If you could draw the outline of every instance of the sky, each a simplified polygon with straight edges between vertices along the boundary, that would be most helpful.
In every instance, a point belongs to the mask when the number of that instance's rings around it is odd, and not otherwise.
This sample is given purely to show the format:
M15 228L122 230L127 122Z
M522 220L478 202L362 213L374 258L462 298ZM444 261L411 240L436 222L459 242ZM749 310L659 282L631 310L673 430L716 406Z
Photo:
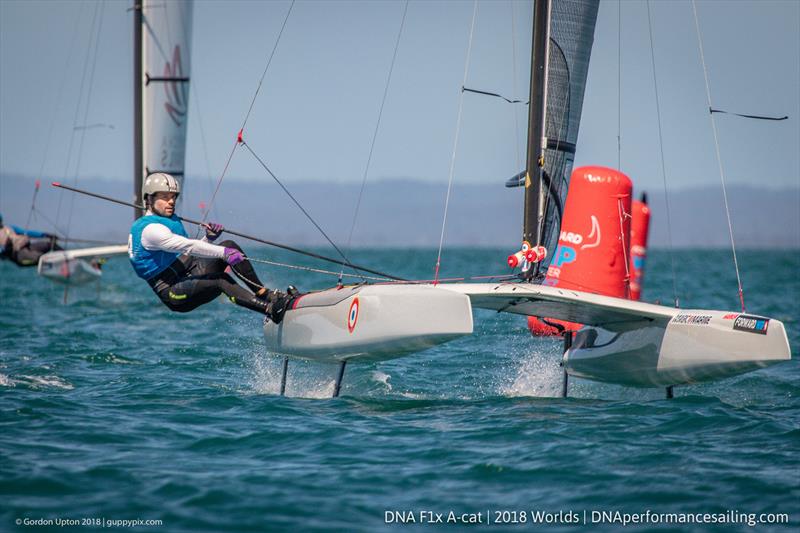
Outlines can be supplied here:
M100 40L86 124L104 124L71 141L94 1L1 0L0 5L0 174L72 180L76 176L126 180L132 179L132 23L129 2L112 0L103 5ZM311 180L358 184L362 181L404 6L404 2L296 2L244 132L249 144L286 184ZM646 2L607 0L600 5L575 164L617 166L633 178L636 190L663 189L661 150L669 189L720 183L691 3L683 0L650 2L663 139L660 146ZM800 1L697 0L697 8L714 107L736 112L791 117L781 122L755 121L715 114L725 178L729 184L759 183L772 188L800 186ZM446 184L452 155L474 3L473 2L410 2L367 180L409 178ZM220 176L288 9L289 1L197 1L194 10L186 175L209 185ZM455 161L454 183L501 183L523 168L527 108L496 99L466 94ZM479 1L468 69L467 86L526 98L530 59L530 2ZM225 180L272 180L245 150L237 151ZM4 198L0 183L0 208L16 199Z

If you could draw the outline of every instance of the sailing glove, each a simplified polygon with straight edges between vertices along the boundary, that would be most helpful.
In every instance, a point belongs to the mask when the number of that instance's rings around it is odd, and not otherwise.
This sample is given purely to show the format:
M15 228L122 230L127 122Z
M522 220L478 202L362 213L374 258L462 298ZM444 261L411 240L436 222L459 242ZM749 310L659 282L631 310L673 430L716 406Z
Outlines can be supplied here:
M243 262L245 258L241 251L234 248L225 247L224 252L224 259L228 265L233 266Z
M211 222L204 225L206 238L209 242L213 242L215 240L221 235L224 230L224 227L218 223Z

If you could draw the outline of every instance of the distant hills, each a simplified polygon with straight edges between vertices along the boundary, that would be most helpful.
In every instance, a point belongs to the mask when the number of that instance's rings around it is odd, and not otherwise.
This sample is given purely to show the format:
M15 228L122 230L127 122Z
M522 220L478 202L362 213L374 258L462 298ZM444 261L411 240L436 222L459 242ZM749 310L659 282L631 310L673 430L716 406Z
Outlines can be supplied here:
M438 245L447 185L402 179L366 183L352 240L353 246L406 247L429 247ZM260 182L225 181L216 199L212 219L245 233L288 244L322 245L325 240L277 185ZM513 249L518 243L521 230L522 189L507 189L500 182L490 185L453 185L444 243L449 246L499 247ZM800 186L779 190L764 190L749 186L731 186L728 191L737 246L763 248L800 248ZM50 232L52 227L45 217L66 229L68 222L72 237L126 242L133 209L57 190L44 183L37 199L37 210L44 214L35 216L31 227ZM719 187L702 187L670 192L672 242L674 247L729 247L729 241L722 194ZM338 184L318 182L287 183L294 195L336 243L346 245L361 184ZM30 210L34 179L2 176L0 180L0 210L7 222L23 226ZM667 247L668 231L663 192L649 191L652 214L650 247ZM190 180L181 209L186 216L200 218L199 201L208 201L211 195L211 181L206 178ZM97 179L81 179L78 187L129 201L132 195L130 183Z

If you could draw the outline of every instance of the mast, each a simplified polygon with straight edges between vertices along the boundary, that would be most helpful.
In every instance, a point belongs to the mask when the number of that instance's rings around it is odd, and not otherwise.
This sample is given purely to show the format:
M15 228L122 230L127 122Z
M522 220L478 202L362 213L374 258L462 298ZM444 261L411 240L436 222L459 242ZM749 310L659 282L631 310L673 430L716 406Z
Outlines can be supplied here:
M134 0L133 10L134 16L134 22L133 35L134 39L133 48L133 70L134 100L133 104L134 116L133 148L134 158L133 164L134 170L133 184L134 194L134 204L140 204L142 200L143 168L143 141L142 134L143 130L142 117L142 33L143 20L141 0ZM140 218L144 212L137 206L134 210L134 219Z
M542 176L544 165L544 152L547 145L545 134L547 95L547 79L551 4L551 0L536 0L534 6L531 61L529 118L528 129L523 228L523 248L541 245L544 220L544 190L542 186ZM540 264L536 263L533 267L528 269L526 273L529 278L538 272Z

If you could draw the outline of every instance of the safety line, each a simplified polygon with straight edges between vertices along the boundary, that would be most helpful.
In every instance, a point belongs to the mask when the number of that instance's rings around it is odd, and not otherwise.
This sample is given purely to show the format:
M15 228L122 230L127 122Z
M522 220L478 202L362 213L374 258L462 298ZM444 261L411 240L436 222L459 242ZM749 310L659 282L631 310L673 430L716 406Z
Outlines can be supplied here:
M742 284L735 246L735 243L729 206L723 167L720 151L718 136L712 106L711 99L710 84L704 54L695 2L696 1L692 0L692 7L699 49L704 75L707 99L710 112L709 114L712 127L715 149L721 182L725 209L734 264L738 286L738 291L742 312L745 312L745 305Z

